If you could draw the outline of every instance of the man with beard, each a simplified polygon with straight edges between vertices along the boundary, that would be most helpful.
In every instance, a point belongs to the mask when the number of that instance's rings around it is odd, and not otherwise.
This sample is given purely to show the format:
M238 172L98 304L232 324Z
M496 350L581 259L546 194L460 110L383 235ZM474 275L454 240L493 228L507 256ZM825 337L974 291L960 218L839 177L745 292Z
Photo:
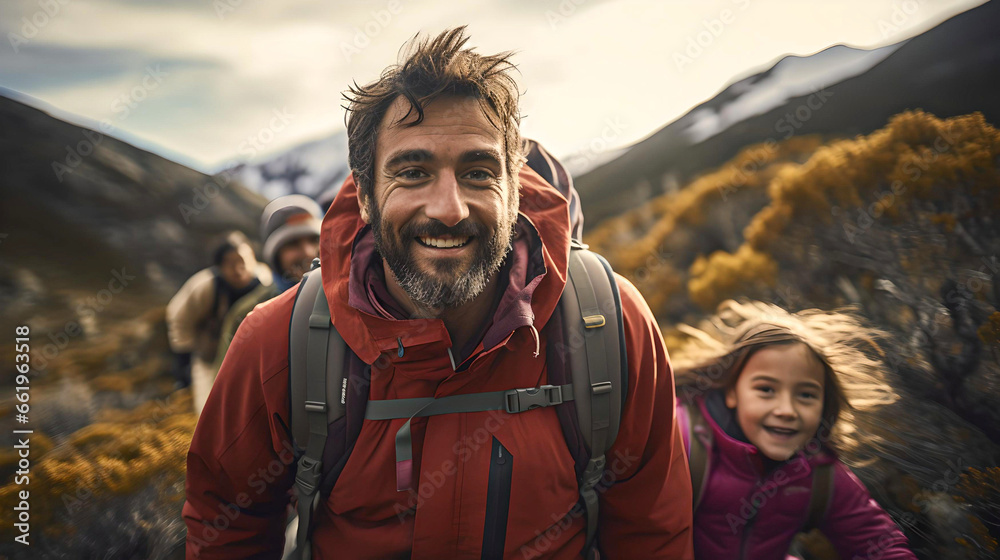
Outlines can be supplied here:
M627 358L627 394L602 481L596 549L586 548L587 520L574 512L580 496L575 465L555 406L511 413L493 410L385 420L367 419L353 407L359 392L368 402L449 397L545 385L559 327L551 323L567 281L572 224L568 199L524 163L518 97L508 53L485 57L465 48L464 27L412 43L400 63L385 70L378 81L350 89L348 127L351 173L324 219L321 238L321 280L332 323L349 350L342 360L345 385L332 388L348 413L318 430L325 435L336 484L317 501L310 525L312 558L530 558L563 559L587 557L691 559L691 482L675 415L672 370L655 320L636 288L618 276ZM278 557L296 466L296 447L290 434L289 325L295 297L290 291L255 309L241 328L260 314L259 326L244 338L238 333L205 410L216 422L199 422L188 456L186 518L188 558ZM406 463L401 469L396 437L404 423L410 426Z

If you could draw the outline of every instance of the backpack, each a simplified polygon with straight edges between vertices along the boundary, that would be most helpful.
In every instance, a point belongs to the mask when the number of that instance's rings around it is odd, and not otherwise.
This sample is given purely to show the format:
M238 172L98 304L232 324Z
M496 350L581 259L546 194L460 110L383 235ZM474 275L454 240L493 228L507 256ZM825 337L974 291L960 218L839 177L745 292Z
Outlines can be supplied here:
M684 401L683 413L677 415L688 456L692 481L693 511L697 511L704 493L710 470L710 451L713 445L713 431L706 421L700 407L696 402ZM827 512L829 504L832 500L833 486L833 464L822 464L813 469L811 493L804 524L800 532L808 532L821 524Z
M541 407L556 406L563 432L575 461L580 495L587 523L584 557L596 558L595 540L598 516L598 484L605 471L605 455L616 438L628 388L628 373L621 303L613 273L607 261L576 240L571 240L568 280L558 306L548 324L548 385L445 397L367 401L364 418L377 420L492 410L514 414ZM342 456L331 455L327 446L329 425L346 414L348 399L368 399L366 379L348 378L344 368L347 346L332 324L317 259L298 287L289 328L289 373L290 422L297 462L295 481L298 522L295 546L289 558L311 558L311 517L317 506L331 491L354 445L346 429ZM409 420L396 434L397 473L407 471L410 449ZM349 382L359 384L364 390L348 390ZM370 376L370 365L364 370Z

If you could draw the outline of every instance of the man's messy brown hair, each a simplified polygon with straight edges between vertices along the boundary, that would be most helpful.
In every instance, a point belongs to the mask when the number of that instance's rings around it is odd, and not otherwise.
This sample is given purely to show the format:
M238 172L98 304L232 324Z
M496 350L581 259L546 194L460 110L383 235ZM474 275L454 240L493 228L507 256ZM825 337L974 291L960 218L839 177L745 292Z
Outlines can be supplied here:
M517 68L510 60L513 53L509 51L490 56L479 55L471 49L462 49L468 40L464 26L447 30L430 40L418 34L401 50L400 62L385 69L378 80L363 86L355 84L345 94L348 105L347 123L350 166L362 197L374 201L375 150L381 123L388 109L400 95L410 102L410 108L400 120L388 126L402 123L415 111L418 118L405 126L414 126L422 123L425 107L438 98L451 95L478 99L485 115L493 126L503 133L506 167L510 183L516 192L518 185L518 173L524 160L520 131L519 92L511 72Z

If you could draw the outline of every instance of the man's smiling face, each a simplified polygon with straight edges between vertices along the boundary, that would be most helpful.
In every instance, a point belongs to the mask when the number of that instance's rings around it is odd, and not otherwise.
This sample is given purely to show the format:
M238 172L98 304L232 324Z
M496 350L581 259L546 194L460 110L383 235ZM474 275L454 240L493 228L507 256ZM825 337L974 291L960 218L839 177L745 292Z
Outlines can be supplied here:
M363 219L372 226L376 248L399 285L416 305L435 310L459 307L478 296L498 271L511 247L518 206L518 191L506 171L503 133L490 124L477 99L466 97L443 97L425 105L423 122L415 126L405 125L416 120L415 110L400 124L396 124L410 109L410 103L401 97L396 99L385 115L376 144L373 198L362 196L361 209Z

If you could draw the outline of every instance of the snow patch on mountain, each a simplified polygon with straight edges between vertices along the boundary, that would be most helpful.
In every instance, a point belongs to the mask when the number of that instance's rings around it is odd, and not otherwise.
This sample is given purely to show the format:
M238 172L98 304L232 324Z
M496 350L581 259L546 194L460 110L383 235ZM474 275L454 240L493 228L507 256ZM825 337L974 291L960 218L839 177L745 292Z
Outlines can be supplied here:
M687 117L691 122L683 132L692 143L701 142L748 118L765 113L785 103L792 98L822 91L824 88L865 72L886 58L904 43L898 43L872 50L863 50L841 45L834 46L809 56L788 56L782 59L770 69L743 79L732 84L711 101L691 112Z
M236 168L236 178L253 191L257 192L269 199L288 194L303 194L320 201L331 200L349 173L347 131L340 131L330 136L302 144L275 155L265 156L258 160L249 162Z

